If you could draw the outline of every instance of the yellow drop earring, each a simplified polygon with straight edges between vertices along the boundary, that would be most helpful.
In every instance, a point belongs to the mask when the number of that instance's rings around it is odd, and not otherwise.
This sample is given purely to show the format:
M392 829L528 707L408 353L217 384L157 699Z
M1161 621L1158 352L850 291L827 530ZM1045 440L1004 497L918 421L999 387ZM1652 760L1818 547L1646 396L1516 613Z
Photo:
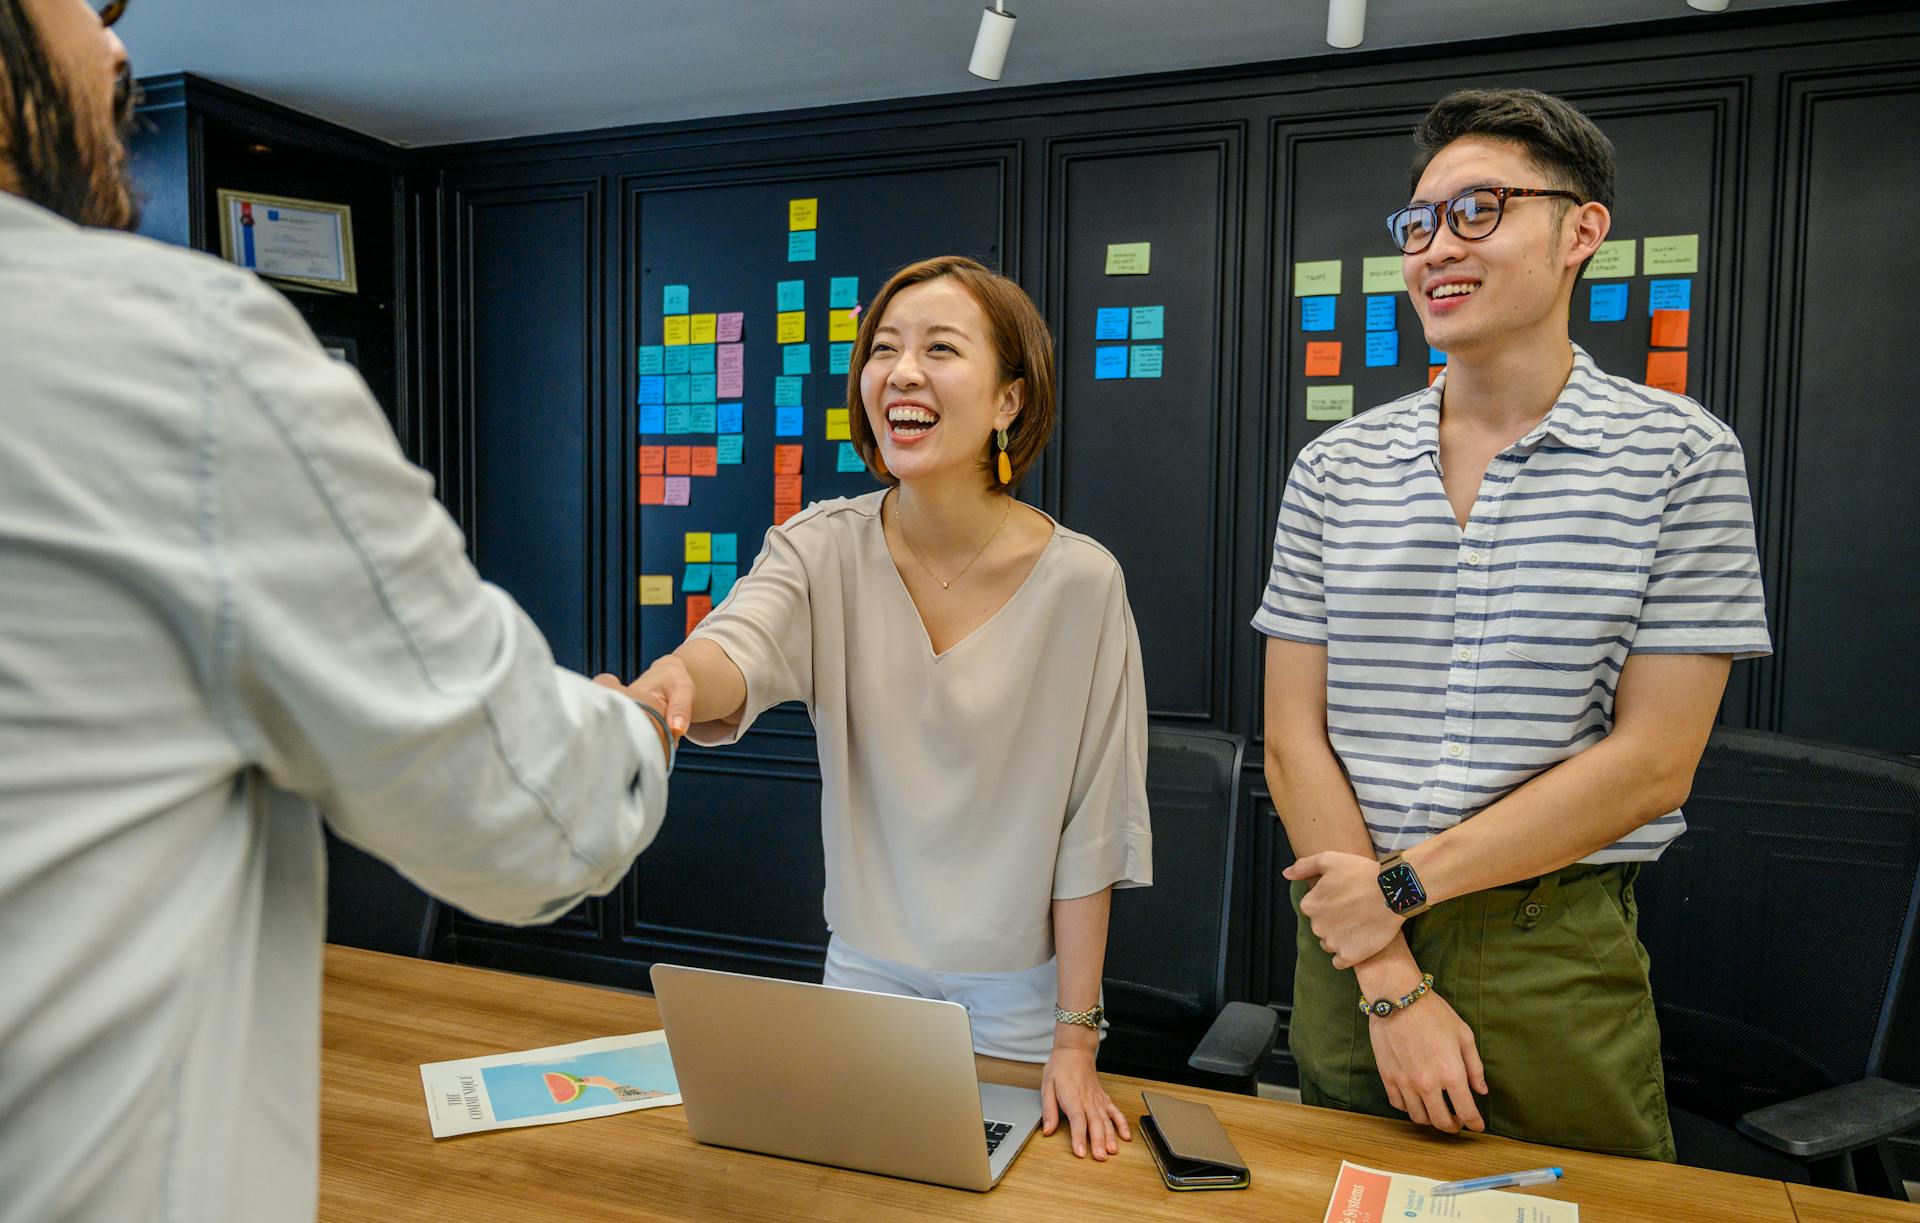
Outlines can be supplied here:
M1012 473L1010 460L1007 451L1009 438L1006 429L1002 428L997 431L997 438L999 451L997 458L997 474L999 483L1005 486L1010 486L1012 482Z

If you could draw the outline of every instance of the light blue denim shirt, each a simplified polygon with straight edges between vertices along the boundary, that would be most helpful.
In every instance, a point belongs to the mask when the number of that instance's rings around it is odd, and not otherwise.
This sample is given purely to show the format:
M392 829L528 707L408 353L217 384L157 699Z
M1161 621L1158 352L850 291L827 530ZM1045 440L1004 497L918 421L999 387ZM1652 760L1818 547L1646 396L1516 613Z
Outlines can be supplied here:
M507 595L479 580L425 473L409 465L356 372L326 357L289 303L246 271L131 236L84 230L0 192L0 1220L310 1221L315 1209L320 967L324 901L321 821L467 912L510 923L545 921L614 886L659 827L667 766L653 723L626 698L555 666L541 634Z

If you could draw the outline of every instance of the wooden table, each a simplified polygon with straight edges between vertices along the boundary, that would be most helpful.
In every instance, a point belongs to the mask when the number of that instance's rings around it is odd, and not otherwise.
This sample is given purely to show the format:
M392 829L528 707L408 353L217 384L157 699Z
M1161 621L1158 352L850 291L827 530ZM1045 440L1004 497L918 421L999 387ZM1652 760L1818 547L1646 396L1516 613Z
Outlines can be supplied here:
M1795 1184L1787 1184L1788 1193L1800 1223L1920 1223L1920 1204L1899 1202Z
M1051 1138L1034 1137L997 1188L978 1194L698 1145L677 1107L436 1141L431 1138L418 1065L658 1028L657 1010L649 997L330 946L325 961L320 1209L322 1223L445 1223L447 1219L534 1220L987 1218L1053 1223L1071 1219L1249 1219L1315 1223L1322 1219L1341 1159L1443 1179L1554 1164L1567 1168L1566 1181L1534 1192L1579 1201L1583 1223L1629 1220L1757 1223L1876 1218L1866 1200L1749 1178L1469 1135L1451 1138L1401 1122L1113 1076L1102 1078L1136 1129L1143 1086L1203 1100L1212 1106L1252 1169L1252 1188L1235 1192L1167 1192L1138 1137L1105 1165L1073 1158L1064 1127ZM983 1080L1038 1086L1039 1067L980 1059ZM1883 1217L1912 1220L1920 1211L1908 1206Z

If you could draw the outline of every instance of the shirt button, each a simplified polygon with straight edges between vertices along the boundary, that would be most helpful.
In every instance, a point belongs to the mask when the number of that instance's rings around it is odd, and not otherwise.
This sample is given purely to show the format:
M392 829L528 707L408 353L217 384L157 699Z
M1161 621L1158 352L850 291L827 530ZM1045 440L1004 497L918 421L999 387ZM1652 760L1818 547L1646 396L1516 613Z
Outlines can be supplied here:
M1450 743L1447 748L1448 755L1454 757L1458 757L1462 755L1463 751L1462 745L1455 743Z
M1480 561L1480 554L1476 551L1469 551L1465 557L1466 563L1470 565L1478 565Z
M1457 650L1456 656L1459 661L1464 662L1471 661L1472 657L1472 651L1467 648L1463 647Z

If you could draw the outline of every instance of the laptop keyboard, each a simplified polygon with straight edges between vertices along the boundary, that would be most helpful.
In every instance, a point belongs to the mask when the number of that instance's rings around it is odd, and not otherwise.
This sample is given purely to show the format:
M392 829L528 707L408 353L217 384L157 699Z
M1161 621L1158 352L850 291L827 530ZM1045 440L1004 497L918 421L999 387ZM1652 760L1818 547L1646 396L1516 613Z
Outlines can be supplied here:
M1005 1138L1010 1134L1012 1127L1009 1123L985 1121L985 1135L988 1155L991 1157Z

